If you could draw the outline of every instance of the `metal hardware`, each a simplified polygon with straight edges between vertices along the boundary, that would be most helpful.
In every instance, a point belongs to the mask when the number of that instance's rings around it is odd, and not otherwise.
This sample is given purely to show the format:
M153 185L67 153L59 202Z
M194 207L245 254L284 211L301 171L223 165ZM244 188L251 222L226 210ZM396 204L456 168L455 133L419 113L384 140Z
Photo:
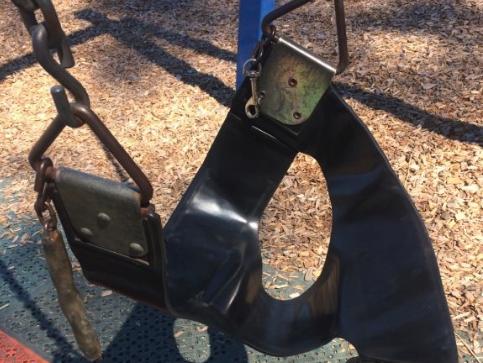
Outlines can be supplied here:
M66 125L62 120L61 116L57 116L51 123L44 132L39 139L34 145L30 151L28 159L31 166L34 170L38 171L40 167L45 152L55 140L63 130Z
M109 224L111 221L111 219L109 215L101 212L101 213L98 214L97 218L97 222L100 228L106 228Z
M126 171L139 188L141 197L141 206L148 206L153 193L153 190L148 178L146 176L108 129L91 109L78 103L72 103L71 107L74 115L88 125L101 142ZM55 140L65 127L61 117L57 116L34 146L29 155L29 159L30 163L35 170L39 169L44 153Z
M272 24L275 20L314 0L293 0L275 9L269 13L263 18L261 25L264 36L269 38L273 36L275 32L275 28Z
M336 74L342 73L346 68L349 63L345 17L344 6L343 0L334 0L335 7L338 48L339 61L336 70ZM269 13L265 16L262 22L262 30L265 38L270 39L276 39L276 28L272 24L272 22L286 14L304 5L313 0L293 0L283 5Z
M322 97L328 88L336 70L319 59L303 48L285 38L277 38L266 61L259 79L260 93L264 93L264 97L260 102L260 112L284 124L295 125L305 122L311 115Z
M49 205L51 207L48 203L49 197L47 187L48 172L53 166L52 162L49 158L45 158L40 161L38 170L37 171L34 184L34 189L37 193L37 198L34 204L34 209L42 225L47 228L46 224L46 220L44 216L44 212L48 211L50 215L52 220L55 220L55 212L49 209Z
M79 127L87 122L99 139L108 157L113 164L121 179L126 178L117 162L123 167L138 186L141 194L141 207L147 207L152 194L152 188L148 179L114 137L90 108L90 101L87 93L81 83L68 72L65 68L74 64L73 59L69 63L69 52L62 53L63 46L67 44L55 10L50 0L14 0L24 20L28 17L26 25L31 32L34 53L41 66L63 86L53 86L51 92L58 114L32 149L29 155L29 161L36 172L40 169L44 153L60 134L66 126ZM44 24L38 24L34 12L38 7L44 15L45 20ZM56 61L50 51L53 44L57 46L61 64ZM73 96L75 101L70 104L65 91L65 87ZM43 208L36 207L39 211Z
M347 67L348 59L347 41L343 0L335 0L335 6L339 52L339 62L336 69L322 61L305 49L288 40L276 35L276 28L271 24L275 20L309 2L311 0L294 0L274 10L265 16L262 23L264 38L258 45L254 53L254 57L246 62L244 68L244 75L250 79L252 94L245 106L245 113L251 119L259 117L260 112L284 124L291 125L297 125L306 121L314 111L316 106L328 88L334 75L340 73ZM263 71L253 68L260 64L264 48L268 46L272 47L271 51L263 66Z
M40 196L45 199L45 187L47 180L47 173L49 168L53 167L53 164L50 158L43 158L40 162L38 171L35 178L34 185L34 189L38 194Z
M68 68L73 67L75 63L73 57L71 50L67 43L65 34L61 26L55 9L51 1L52 0L12 0L19 10L27 30L32 31L36 26L40 25L37 20L35 14L36 10L40 9L45 20L42 24L46 29L48 33L48 48L53 49L57 52L61 64L63 68Z
M55 169L42 155L64 128L69 111L62 90L52 90L60 113L30 153L30 162L38 173L36 183L39 219L44 225L43 246L62 309L71 324L80 347L91 360L101 357L99 343L87 319L83 305L73 283L72 272L62 239L56 228L56 213L51 204L52 199L63 223L67 238L89 280L155 306L174 317L195 319L219 329L260 351L279 356L288 356L309 351L337 336L349 340L363 356L389 362L453 363L457 361L457 351L435 257L431 252L431 243L413 204L369 131L333 88L324 90L335 70L314 58L307 51L273 34L269 42L270 56L260 59L261 49L250 68L256 72L259 61L265 61L262 77L275 77L266 84L271 87L279 81L278 93L269 89L263 100L262 79L252 84L252 98L262 106L260 121L250 127L240 121L249 119L238 112L238 104L245 101L246 89L239 91L233 101L235 108L230 112L202 166L167 223L166 238L162 239L160 219L151 208L139 208L147 203L153 193L149 181L112 135L87 105L77 101L70 104L70 112L88 125L131 175L140 188L139 192L126 185L67 169ZM334 211L331 241L322 273L312 287L290 302L272 299L263 289L259 234L260 221L269 202L298 152L312 156L323 169ZM289 124L311 117L310 125L301 134L278 127L265 114L278 95L282 95L283 116L290 116ZM41 24L32 31L46 48ZM309 104L302 102L298 92L306 92L311 98ZM280 73L283 68L292 74ZM322 78L315 82L312 75ZM286 96L279 90L289 90Z
M40 24L32 28L32 41L34 53L40 65L55 79L63 86L71 92L77 102L82 103L88 106L90 105L89 97L85 89L80 82L76 79L60 64L54 59L49 49L49 34L45 26Z
M119 163L132 179L139 189L141 206L148 206L153 194L153 189L151 183L147 177L105 125L92 110L84 105L76 103L72 103L72 110L75 116L86 123L105 147Z
M70 104L65 91L64 87L57 85L51 88L51 94L59 116L62 121L68 126L74 128L82 127L84 123L73 115Z
M37 210L37 214L39 221L41 224L44 230L52 230L56 228L58 222L57 219L57 215L54 208L51 203L50 200L43 205L42 209Z
M143 226L143 217L140 210L140 195L138 191L134 190L125 183L117 182L66 168L61 167L56 171L55 183L60 199L68 217L70 224L83 241L109 251L126 256L138 258L145 256L148 250L148 245Z
M146 253L143 247L138 243L132 243L130 244L129 245L129 255L134 258L139 258L145 255Z
M251 58L244 63L243 71L244 75L250 80L251 86L251 96L248 100L245 106L245 112L247 116L252 119L259 117L259 113L260 95L258 91L258 79L260 76L262 68L261 63L258 62L256 58Z
M336 74L341 74L346 69L350 62L348 49L347 38L346 25L344 4L343 0L335 0L335 13L336 27L338 47L338 55L339 59L338 64L336 68Z
M81 235L89 242L90 240L94 235L92 231L88 228L87 227L83 227L79 229Z
M52 176L53 164L50 159L44 158L39 163L34 185L34 189L38 194L35 204L35 209L39 219L43 227L42 238L42 244L50 275L57 292L59 304L72 329L79 346L86 358L93 361L99 359L102 354L101 347L97 336L88 319L84 305L79 293L74 284L72 266L66 251L64 241L57 228L57 215L51 201L51 189L48 184L52 182Z

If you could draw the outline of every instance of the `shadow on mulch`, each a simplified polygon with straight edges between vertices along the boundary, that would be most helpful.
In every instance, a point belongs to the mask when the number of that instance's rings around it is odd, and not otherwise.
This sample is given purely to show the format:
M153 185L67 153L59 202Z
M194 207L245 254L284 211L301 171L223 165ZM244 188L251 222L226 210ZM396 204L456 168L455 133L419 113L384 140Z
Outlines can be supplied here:
M169 53L149 38L154 37L161 38L169 42L195 51L204 54L224 60L235 61L235 54L219 48L204 40L194 38L167 30L153 24L143 22L134 18L124 18L118 21L108 19L104 14L90 10L83 10L75 14L80 19L90 21L95 27L100 26L115 39L136 51L151 62L164 69L184 83L192 86L196 86L214 98L222 105L229 106L234 92L232 88L227 86L218 78L206 73L199 72L188 63Z
M191 8L196 0L179 0L175 1L169 0L145 0L141 1L137 0L126 0L121 2L117 0L101 0L96 2L96 8L108 11L113 11L122 14L144 13L147 12L164 12L175 9L184 9L189 13Z
M400 99L386 94L375 92L369 92L355 86L336 83L337 87L346 98L352 98L365 105L373 109L382 110L391 114L403 121L441 135L449 139L469 143L473 143L483 147L483 127L471 123L449 118L438 116L425 111L417 107L407 103Z
M164 69L171 74L176 76L185 84L196 86L214 98L221 104L228 107L234 94L234 90L215 76L198 71L185 61L169 53L149 38L153 37L160 38L172 44L188 48L200 53L226 61L235 61L236 55L232 52L220 48L205 40L194 38L184 34L179 34L171 30L164 29L156 24L144 22L131 17L125 17L118 21L109 19L102 13L88 9L76 13L77 18L89 21L92 25L82 30L74 32L68 37L71 45L75 46L83 43L102 34L108 34L140 54L151 62ZM432 114L395 97L381 93L365 91L360 87L338 83L337 88L347 97L353 98L371 108L385 111L392 114L403 121L441 135L449 139L483 146L483 127L456 119L442 117ZM0 66L0 81L13 74L36 63L35 57L30 53ZM418 23L417 19L413 22L396 21L392 22L389 18L386 23L375 22L375 26L397 26L401 28L408 28L415 27ZM422 3L408 8L408 12L427 14L427 10ZM159 5L161 10L166 5L162 0ZM153 4L149 1L150 5L147 9L151 12ZM363 24L369 24L365 20Z
M392 6L382 7L377 9L373 8L364 12L360 12L352 20L352 26L364 31L370 28L377 28L387 30L393 29L402 32L416 31L424 33L430 33L444 39L451 35L451 27L447 27L449 22L463 25L467 21L471 22L481 20L481 14L478 10L467 5L462 2L455 3L455 0L444 0L437 3L439 4L420 2L407 2L398 7ZM475 45L477 45L477 39L475 39Z

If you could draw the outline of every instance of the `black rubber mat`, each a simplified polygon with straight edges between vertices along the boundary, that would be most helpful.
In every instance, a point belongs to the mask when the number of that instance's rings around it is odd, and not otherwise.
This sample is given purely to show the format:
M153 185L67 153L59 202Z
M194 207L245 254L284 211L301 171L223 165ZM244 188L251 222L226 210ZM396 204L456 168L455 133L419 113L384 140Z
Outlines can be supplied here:
M173 319L158 312L157 310L101 288L89 285L77 271L76 278L78 287L85 299L88 311L102 342L105 362L289 362L345 362L356 354L349 344L341 340L336 340L321 349L289 358L277 358L264 355L219 332L197 323L180 319ZM15 231L17 235L34 235L33 240L26 243L17 243L3 237L0 242L0 273L2 280L0 287L0 328L10 334L17 337L53 362L85 362L76 347L72 333L57 304L56 294L50 281L39 243L38 226L34 221L16 221L23 227ZM281 293L288 296L298 292L302 284L307 284L301 275L295 279L293 275L288 287ZM263 277L274 283L281 274L266 266ZM6 235L5 230L0 227L0 235Z

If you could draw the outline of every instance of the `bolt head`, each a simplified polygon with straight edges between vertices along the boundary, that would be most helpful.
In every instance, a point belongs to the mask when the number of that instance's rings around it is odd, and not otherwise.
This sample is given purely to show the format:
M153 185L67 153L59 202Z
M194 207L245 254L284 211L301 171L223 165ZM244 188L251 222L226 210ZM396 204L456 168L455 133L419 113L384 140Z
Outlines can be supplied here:
M93 237L93 233L90 229L86 227L82 227L80 230L80 234L85 238L88 240L92 238Z
M97 222L100 228L105 228L110 224L111 220L110 216L108 214L100 212L97 216Z
M129 246L129 255L132 257L137 258L141 257L145 255L145 251L143 247L138 243L130 243Z

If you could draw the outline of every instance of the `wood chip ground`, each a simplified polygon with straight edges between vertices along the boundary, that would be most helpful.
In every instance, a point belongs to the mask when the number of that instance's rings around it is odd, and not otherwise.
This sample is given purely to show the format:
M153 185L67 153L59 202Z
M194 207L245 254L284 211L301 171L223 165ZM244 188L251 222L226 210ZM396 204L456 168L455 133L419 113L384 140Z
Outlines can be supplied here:
M371 130L413 199L425 222L434 245L455 329L468 335L472 344L466 346L458 339L459 349L471 351L474 356L481 355L483 237L482 206L482 76L483 2L479 0L404 1L400 0L347 0L346 5L351 66L343 75L337 77L338 86L350 104ZM154 183L157 211L166 220L197 170L227 113L234 86L238 3L234 1L100 0L55 1L61 21L73 47L77 63L72 73L81 80L90 94L93 107ZM48 90L55 82L33 61L28 35L9 1L0 2L0 160L0 177L5 201L0 207L0 222L11 231L12 245L27 243L39 236L16 236L15 220L33 218L33 174L27 162L28 151L55 114ZM303 271L309 281L316 278L323 262L330 234L331 213L323 178L315 161L305 156L299 156L277 191L263 219L261 235L264 261L285 272ZM318 0L279 21L279 30L331 62L336 59L331 2ZM111 166L87 129L66 131L49 152L57 163L81 168L85 171L115 177Z

